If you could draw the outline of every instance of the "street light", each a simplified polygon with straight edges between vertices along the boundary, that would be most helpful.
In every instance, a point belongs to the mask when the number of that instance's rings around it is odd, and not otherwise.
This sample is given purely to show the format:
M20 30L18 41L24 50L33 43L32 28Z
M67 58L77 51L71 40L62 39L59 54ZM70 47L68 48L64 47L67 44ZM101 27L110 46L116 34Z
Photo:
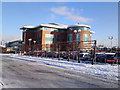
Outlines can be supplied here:
M35 47L36 41L33 41L34 45L34 50L35 52Z
M24 54L25 51L25 42L22 42L22 48Z
M110 36L107 38L111 40L111 51L112 49L112 42L113 36Z
M79 49L77 50L78 58L78 63L80 63L80 60ZM74 30L75 35L78 35L76 34L82 31L80 30ZM80 41L76 40L76 42L78 42L77 45L78 43L78 46ZM76 38L77 40L77 37ZM79 36L79 38L80 38L80 37ZM76 48L77 48L77 47L76 46Z
M31 51L31 43L32 39L30 39L32 38L28 39L29 43L29 51Z

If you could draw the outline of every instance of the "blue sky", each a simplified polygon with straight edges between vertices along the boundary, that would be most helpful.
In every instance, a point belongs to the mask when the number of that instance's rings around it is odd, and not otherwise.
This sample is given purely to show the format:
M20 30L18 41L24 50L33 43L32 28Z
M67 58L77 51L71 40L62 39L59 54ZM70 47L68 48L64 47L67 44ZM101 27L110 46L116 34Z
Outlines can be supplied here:
M20 32L19 28L25 25L32 25L36 26L40 24L44 24L53 22L54 23L58 23L68 25L70 25L78 23L90 25L92 28L90 29L96 33L92 35L92 39L94 39L98 40L100 44L110 45L110 39L109 41L108 36L113 36L114 38L113 42L115 46L118 36L118 3L116 2L70 2L62 2L64 3L56 2L58 3L52 2L10 2L3 2L2 5L2 18L3 36L3 40L8 41L19 39L21 38L21 30Z

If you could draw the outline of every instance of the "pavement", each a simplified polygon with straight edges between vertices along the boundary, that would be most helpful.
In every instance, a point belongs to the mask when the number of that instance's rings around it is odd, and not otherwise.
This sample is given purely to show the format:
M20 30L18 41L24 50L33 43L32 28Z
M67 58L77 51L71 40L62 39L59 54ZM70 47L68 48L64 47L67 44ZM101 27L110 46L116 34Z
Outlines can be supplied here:
M2 79L1 83L3 88L118 88L118 82L117 80L113 80L101 78L86 74L82 73L78 71L70 70L59 68L51 67L43 65L33 62L21 61L18 59L11 58L8 56L2 56Z

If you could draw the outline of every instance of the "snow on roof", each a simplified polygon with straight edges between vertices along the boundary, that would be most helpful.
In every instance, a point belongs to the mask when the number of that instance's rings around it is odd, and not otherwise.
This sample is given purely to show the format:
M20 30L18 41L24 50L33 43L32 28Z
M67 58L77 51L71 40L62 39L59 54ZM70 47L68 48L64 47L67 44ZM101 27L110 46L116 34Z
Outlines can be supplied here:
M67 28L69 26L65 25L56 23L50 23L46 24L41 24L40 26L50 27L54 28L63 29Z
M47 27L55 28L62 29L66 29L70 27L77 27L82 26L86 27L91 28L90 26L82 24L75 24L70 26L57 23L49 23L47 24L41 24L37 26L27 25L29 26L24 26L21 28L19 29L32 29L42 27L42 26ZM91 33L94 33L92 30Z
M94 31L90 31L92 33L96 33Z
M82 26L90 28L92 27L84 24L73 24L75 25L68 26L68 28L71 27L77 27Z
M0 45L0 47L7 47L4 45Z
M24 28L34 28L36 26L24 26Z
M27 26L23 26L22 28L19 29L31 29L35 27L36 26L29 25L25 25Z

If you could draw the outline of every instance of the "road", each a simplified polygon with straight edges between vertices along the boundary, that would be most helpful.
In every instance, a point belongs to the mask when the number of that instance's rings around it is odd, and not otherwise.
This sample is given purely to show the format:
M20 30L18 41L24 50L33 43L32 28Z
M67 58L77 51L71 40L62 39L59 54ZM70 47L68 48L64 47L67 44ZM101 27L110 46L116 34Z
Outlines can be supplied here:
M86 74L76 71L59 68L52 67L48 66L41 65L37 63L33 62L21 61L19 59L15 59L11 58L8 56L3 56L2 59L2 80L1 82L3 86L3 88L118 88L118 81L114 80L110 80L96 77L91 75Z

